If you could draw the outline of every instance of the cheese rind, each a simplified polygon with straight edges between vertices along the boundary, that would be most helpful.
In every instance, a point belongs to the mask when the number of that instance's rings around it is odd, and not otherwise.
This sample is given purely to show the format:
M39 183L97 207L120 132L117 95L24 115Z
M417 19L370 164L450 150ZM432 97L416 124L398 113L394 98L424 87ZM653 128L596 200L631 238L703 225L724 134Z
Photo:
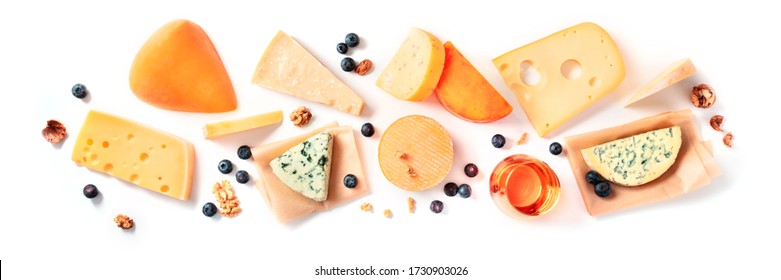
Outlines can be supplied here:
M269 44L257 65L252 81L256 85L307 100L324 104L355 115L360 115L364 105L364 100L350 88L340 80L301 45L282 31L279 31Z
M158 108L177 111L214 113L231 111L237 108L237 102L231 80L216 49L208 36L202 28L193 22L186 20L174 20L161 27L149 38L139 50L133 61L130 71L129 80L130 88L139 99Z
M391 61L378 77L375 85L397 98L410 101L421 101L432 94L438 83L444 67L445 55L444 47L441 41L430 33L413 27L408 36L397 51Z
M72 151L72 160L76 163L98 172L102 172L137 185L178 199L185 200L189 199L192 180L194 160L194 149L192 144L181 138L129 120L97 111L90 111L85 120Z
M585 163L606 179L625 186L638 186L655 180L667 171L674 163L680 150L682 141L681 128L678 126L668 127L616 140L581 150Z
M381 170L389 182L402 189L409 191L421 191L433 188L445 178L451 169L454 159L454 150L452 140L445 128L434 119L419 115L410 115L401 118L392 123L383 133L378 146L378 159Z
M696 68L690 59L686 58L675 62L669 66L663 71L632 96L632 98L624 105L627 107L660 91L691 76L696 72Z
M596 24L586 22L560 31L539 40L506 53L494 59L493 62L507 85L514 93L532 125L540 136L544 136L567 121L614 89L623 81L625 74L624 63L618 48L606 31ZM524 76L535 71L540 74L539 81L524 80Z
M280 156L271 161L269 164L274 174L291 189L315 201L321 202L327 200L333 147L333 138L331 134L327 132L322 132L314 136L293 147Z
M205 139L211 139L222 136L252 129L279 123L282 121L283 115L281 110L255 115L237 119L227 120L219 122L206 124L203 129Z
M511 113L512 107L504 98L485 78L461 53L449 40L444 45L446 56L444 68L436 88L435 93L439 101L449 112L462 119L472 122L483 123L492 122L502 118Z

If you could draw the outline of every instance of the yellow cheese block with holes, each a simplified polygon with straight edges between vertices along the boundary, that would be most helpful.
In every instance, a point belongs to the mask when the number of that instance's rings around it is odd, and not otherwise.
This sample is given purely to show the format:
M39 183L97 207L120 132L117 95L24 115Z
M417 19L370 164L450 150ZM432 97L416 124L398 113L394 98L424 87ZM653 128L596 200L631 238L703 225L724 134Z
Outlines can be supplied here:
M93 170L107 174L134 184L181 200L189 200L194 164L194 152L193 145L184 139L132 121L108 114L96 111L90 111L83 124L73 149L72 160L78 164Z
M576 115L616 88L623 81L625 74L624 63L618 48L607 32L596 24L586 22L560 31L534 42L506 53L494 59L493 62L507 85L514 93L534 128L540 136L544 136Z
M219 122L206 124L203 130L205 139L211 139L222 136L248 130L279 123L282 121L283 115L281 110L255 115L237 119L227 120Z
M642 88L637 92L633 96L624 106L627 107L668 87L692 75L696 72L696 68L690 59L686 58L677 61L672 64L650 81Z
M431 34L418 28L413 28L388 65L379 76L376 82L377 86L399 99L413 101L421 101L432 94L438 83L444 67L445 57L445 49L441 41Z
M252 83L269 89L307 100L324 104L345 112L359 116L364 106L364 100L350 88L340 80L301 45L282 31L278 32L266 49L257 65L252 79Z

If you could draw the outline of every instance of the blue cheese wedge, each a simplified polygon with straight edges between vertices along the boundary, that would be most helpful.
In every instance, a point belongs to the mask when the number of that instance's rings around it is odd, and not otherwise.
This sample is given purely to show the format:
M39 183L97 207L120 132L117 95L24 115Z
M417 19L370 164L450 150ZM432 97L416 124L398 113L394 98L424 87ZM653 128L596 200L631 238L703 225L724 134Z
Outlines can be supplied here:
M638 186L653 181L662 175L674 164L680 149L682 141L681 129L677 125L644 133L616 140L581 150L584 159L588 166L607 180L626 186Z
M327 132L322 132L314 136L293 147L280 156L269 162L273 172L282 182L293 190L309 198L319 202L325 201L328 194L330 170L331 164L333 145L333 138L331 134Z

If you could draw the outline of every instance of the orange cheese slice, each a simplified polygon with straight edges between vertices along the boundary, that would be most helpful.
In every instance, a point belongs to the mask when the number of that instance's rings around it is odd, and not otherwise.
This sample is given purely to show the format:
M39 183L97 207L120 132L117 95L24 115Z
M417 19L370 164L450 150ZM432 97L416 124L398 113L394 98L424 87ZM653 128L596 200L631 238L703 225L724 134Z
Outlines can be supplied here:
M367 178L364 173L353 130L350 126L338 126L335 122L314 130L285 140L252 147L253 160L261 179L256 181L256 187L266 201L278 221L284 223L299 219L320 211L324 211L348 202L368 192ZM322 131L328 131L333 137L333 147L328 196L326 200L322 202L315 201L291 189L276 176L269 164L272 160L281 155L291 148ZM356 188L346 188L341 180L348 174L356 175L357 183Z
M534 42L506 53L494 59L493 62L507 85L514 93L532 125L540 136L544 136L616 88L624 80L625 72L623 60L618 48L607 32L595 23L582 23L560 31Z
M386 68L382 72L376 81L376 85L396 98L412 101L421 101L428 97L434 90L438 83L444 67L445 51L442 42L430 33L417 28L413 28Z
M675 62L669 66L652 80L648 82L645 86L635 93L629 101L624 105L627 107L666 88L691 76L696 72L696 68L690 59L686 58Z
M467 121L481 123L493 122L506 116L511 113L512 107L504 98L484 77L456 48L449 40L444 46L446 53L446 58L444 68L435 92L440 103L452 114Z
M140 100L159 108L177 111L212 113L232 111L238 107L232 83L218 53L208 36L201 27L191 21L183 20L175 20L163 26L154 33L139 50L131 66L129 81L131 90Z
M385 177L393 184L402 189L410 191L420 191L432 188L441 182L450 171L454 158L454 150L452 141L446 130L436 121L428 117L417 115L411 115L399 119L390 125L382 135L379 145L378 157L381 169Z
M194 152L193 145L187 141L178 137L123 118L96 111L90 111L87 116L81 129L72 152L72 159L75 163L85 166L90 169L107 174L153 191L183 200L189 199L194 165Z
M296 41L280 30L269 44L257 65L252 81L256 85L307 100L324 104L354 115L360 115L365 102L350 88L340 80L322 64L315 57Z

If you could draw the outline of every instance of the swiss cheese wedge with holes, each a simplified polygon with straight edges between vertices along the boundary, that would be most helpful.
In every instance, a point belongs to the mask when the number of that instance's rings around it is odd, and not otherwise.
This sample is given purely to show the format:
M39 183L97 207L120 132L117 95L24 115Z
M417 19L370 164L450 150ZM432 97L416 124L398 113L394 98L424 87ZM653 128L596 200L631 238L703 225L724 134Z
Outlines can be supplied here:
M365 102L354 91L341 81L300 44L280 30L269 44L258 63L252 79L252 83L269 89L307 100L320 103L354 115L360 115Z
M677 61L672 64L650 81L646 85L633 95L631 99L625 104L625 107L629 106L658 92L670 86L687 78L696 72L696 68L690 59L686 58Z
M183 200L189 199L194 165L194 150L192 144L181 138L123 118L96 111L90 111L83 124L72 152L72 161L95 171L101 172L162 194Z
M514 93L534 128L541 137L546 135L613 90L623 81L625 74L624 63L618 48L606 31L594 23L582 23L555 33L544 38L506 53L494 59L493 62L507 85ZM533 79L533 74L539 74L539 79Z
M445 129L436 121L428 117L417 115L410 115L399 119L390 125L382 135L379 145L378 157L381 169L385 177L393 184L402 189L410 191L420 191L432 188L441 182L450 171L454 158L454 152L452 140Z
M388 65L379 76L376 82L377 86L397 98L410 101L421 101L432 94L438 83L444 67L445 57L445 51L442 42L430 33L417 28L413 28Z

